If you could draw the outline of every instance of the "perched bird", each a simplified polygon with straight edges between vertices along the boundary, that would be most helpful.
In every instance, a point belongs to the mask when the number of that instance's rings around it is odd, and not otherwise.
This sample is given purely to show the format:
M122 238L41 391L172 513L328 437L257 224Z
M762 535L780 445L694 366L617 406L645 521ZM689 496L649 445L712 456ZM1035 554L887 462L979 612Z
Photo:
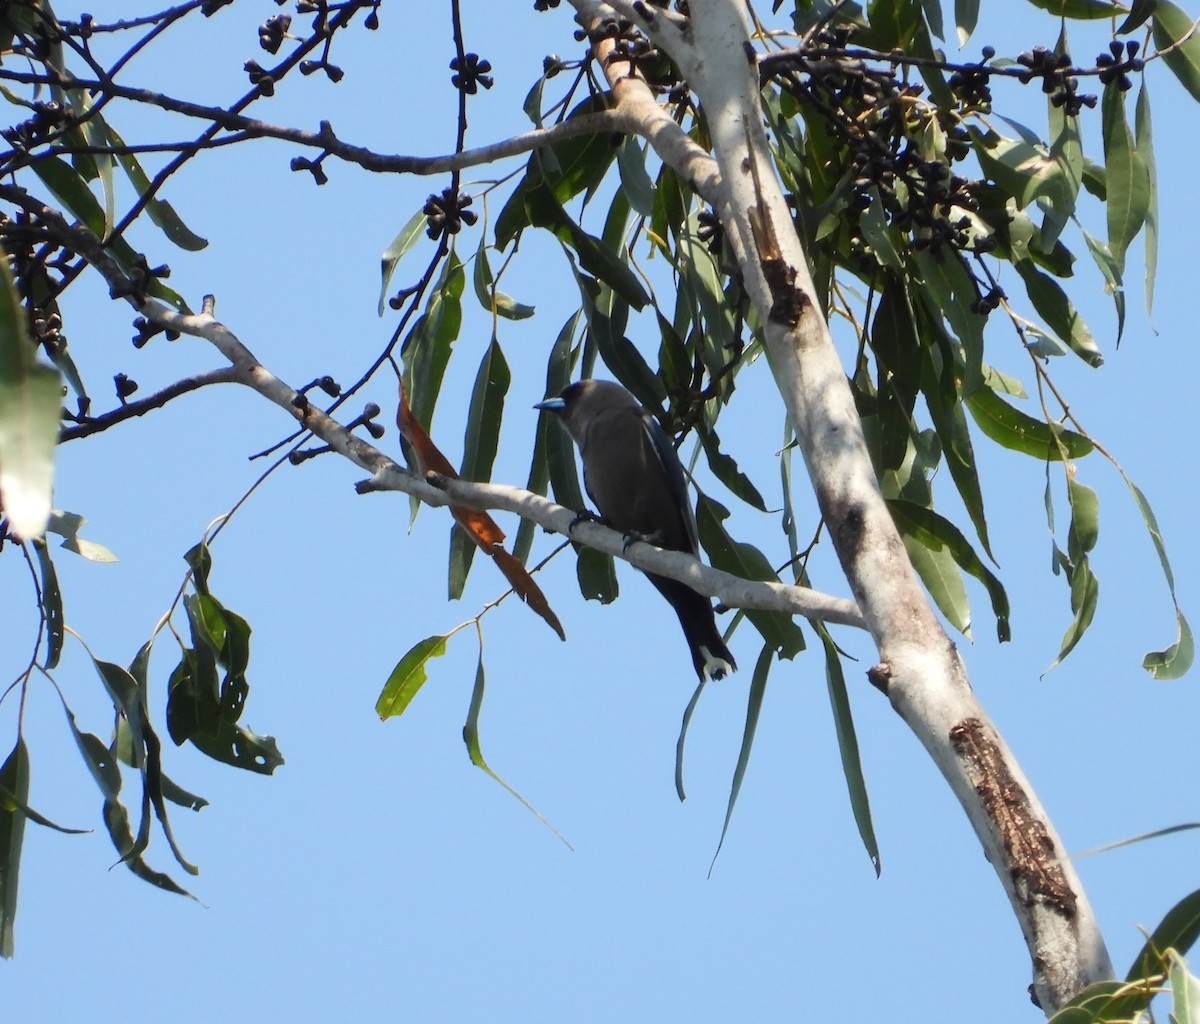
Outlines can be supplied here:
M671 442L658 423L625 388L611 381L585 379L567 386L560 395L537 404L535 408L553 413L580 448L585 487L605 524L633 538L645 540L665 549L684 552L699 558L697 534L682 465ZM737 666L718 629L710 600L679 581L648 573L648 578L673 608L683 629L697 675L720 679Z

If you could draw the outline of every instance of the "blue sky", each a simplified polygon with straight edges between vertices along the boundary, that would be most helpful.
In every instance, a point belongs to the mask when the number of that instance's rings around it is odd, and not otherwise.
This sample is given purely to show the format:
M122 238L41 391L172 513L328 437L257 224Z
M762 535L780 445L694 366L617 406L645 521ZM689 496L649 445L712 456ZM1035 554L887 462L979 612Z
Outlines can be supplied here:
M468 761L461 737L478 654L474 630L459 632L404 718L380 724L373 705L392 666L416 639L453 628L504 589L488 565L477 564L459 606L444 602L448 517L425 509L411 531L401 495L355 495L356 468L331 456L276 473L214 546L213 592L255 627L246 723L276 737L288 763L268 779L213 764L189 747L167 750L167 773L211 802L201 813L174 812L175 834L202 874L186 881L199 903L165 895L117 867L109 837L27 830L15 960L0 964L3 1003L14 1021L117 1020L139 1012L182 1022L221 1020L765 1021L885 1015L893 1021L1030 1021L1028 956L1004 896L961 811L916 741L865 678L871 648L847 629L836 634L860 663L846 666L884 867L877 881L856 834L841 776L820 657L810 651L773 671L750 767L724 848L709 878L739 744L756 644L740 629L731 643L744 671L707 690L689 734L686 803L675 798L674 744L693 678L671 612L631 568L621 567L622 599L607 608L581 600L566 556L543 572L542 585L567 629L567 644L511 600L486 618L483 744L488 761L571 841L573 853ZM1051 575L1039 464L980 444L993 544L1014 607L1012 644L997 645L983 592L971 584L975 643L960 642L973 683L1073 851L1199 817L1193 735L1200 707L1194 679L1155 683L1140 668L1142 654L1171 642L1175 623L1153 550L1120 477L1092 455L1078 469L1101 496L1100 611L1080 649L1044 678L1070 617L1065 582ZM197 159L173 184L168 198L211 246L199 255L172 252L148 230L138 242L173 265L172 286L192 298L215 292L218 314L272 371L295 385L326 373L348 383L385 342L394 321L375 316L380 251L443 179L392 179L332 164L323 190L287 168L292 150L267 141ZM61 450L56 504L89 517L87 535L119 554L112 567L58 554L68 621L101 657L127 664L173 598L185 568L180 557L262 471L244 458L287 433L289 422L258 396L225 386ZM1060 359L1053 370L1084 424L1112 450L1155 505L1186 610L1200 617L1200 549L1194 538L1196 422L1192 231L1196 108L1163 67L1151 74L1163 216L1155 312L1145 316L1136 242L1127 273L1130 315L1119 350L1111 307L1084 255L1070 287L1108 360L1098 372ZM452 149L449 18L442 5L393 5L336 60L349 74L335 89L318 75L288 83L257 115L307 127L328 116L341 136L388 152L430 154ZM572 284L556 248L526 239L506 288L539 312L499 335L515 374L494 479L524 483L547 345L571 311ZM1195 833L1082 859L1078 865L1120 971L1170 905L1197 886ZM493 62L497 87L472 102L470 142L481 144L523 127L519 106L544 53L577 54L567 7L539 16L520 3L501 27L492 4L463 4L468 45ZM222 103L241 93L257 26L276 5L242 1L131 64L128 80ZM131 348L130 314L94 282L80 288L66 330L95 391L118 368L151 388L221 361L196 339ZM27 716L35 807L65 825L97 828L99 801L49 686L34 687ZM745 370L721 434L773 503L782 417L762 363ZM456 459L466 400L491 327L467 293L467 315L433 436ZM28 580L12 566L0 576L4 676L20 671L33 632ZM56 677L83 726L105 736L111 712L82 648L70 644ZM1030 5L1006 5L1006 22L982 26L966 52L1053 44L1054 26ZM739 512L734 529L784 561L778 519ZM988 358L1029 381L1025 354L997 328ZM163 121L114 107L109 118L130 141ZM166 643L152 670L159 714L171 661ZM385 374L368 390L389 422L393 388ZM628 333L653 353L655 324L644 317ZM828 558L817 582L836 594L847 590ZM13 701L0 705L0 738L15 730ZM815 508L800 480L801 521L815 522ZM150 859L168 869L171 853L156 839ZM1086 145L1098 154L1098 116L1090 117ZM475 249L478 227L462 236L463 256ZM1044 125L1040 97L1023 118Z

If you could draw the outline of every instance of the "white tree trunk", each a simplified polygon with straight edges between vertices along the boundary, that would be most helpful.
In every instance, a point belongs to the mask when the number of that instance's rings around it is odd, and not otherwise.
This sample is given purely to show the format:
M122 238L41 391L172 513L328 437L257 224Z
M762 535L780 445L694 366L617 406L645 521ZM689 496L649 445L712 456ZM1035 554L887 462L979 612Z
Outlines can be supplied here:
M637 3L615 2L609 5L573 0L585 25L614 12L631 19L673 58L700 102L712 142L717 174L698 174L696 154L681 164L678 153L688 150L657 115L650 114L639 129L663 160L687 176L720 216L765 331L770 364L802 452L824 520L848 581L879 651L880 662L867 674L925 746L961 802L1014 908L1033 960L1033 992L1048 1015L1087 984L1114 975L1102 937L1079 880L1045 812L1016 761L974 695L956 647L941 626L914 571L879 489L848 381L822 315L804 253L771 161L759 105L759 80L744 4L735 0L691 0L688 19ZM656 104L629 64L607 60L599 53L620 106Z

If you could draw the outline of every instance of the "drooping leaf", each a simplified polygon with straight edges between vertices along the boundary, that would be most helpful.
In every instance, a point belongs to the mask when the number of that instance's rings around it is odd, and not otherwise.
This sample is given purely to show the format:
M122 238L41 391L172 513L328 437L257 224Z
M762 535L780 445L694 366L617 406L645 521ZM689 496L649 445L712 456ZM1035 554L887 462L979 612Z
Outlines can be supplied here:
M527 226L546 226L538 222L536 209L543 200L534 198L538 192L545 192L560 208L582 192L590 193L603 178L617 154L607 133L594 133L567 138L532 152L524 177L512 193L495 222L495 237L498 246L503 249ZM597 92L580 103L571 111L566 120L587 115L607 108L611 100L607 93Z
M64 637L64 618L61 594L54 565L48 550L43 542L34 542L33 547L38 559L41 578L41 609L46 631L46 653L43 665L48 670L56 667L61 653Z
M1168 974L1173 1003L1171 1017L1173 1024L1200 1024L1200 980L1189 971L1185 960L1173 949L1168 956L1169 969Z
M0 768L0 957L10 958L15 954L14 929L17 906L19 873L26 816L19 807L28 801L30 774L28 751L23 738L18 738L13 750ZM12 800L6 799L4 793L12 794Z
M588 273L608 285L632 306L640 310L651 300L636 274L621 257L603 242L587 232L570 216L549 189L541 187L528 195L529 221L533 226L546 229L576 253L580 266Z
M42 537L50 514L54 459L61 415L60 378L56 369L38 363L7 254L0 248L0 500L11 531L19 540L31 540Z
M1077 20L1096 20L1109 19L1125 13L1127 9L1115 0L1028 0L1032 5L1055 15Z
M922 389L941 448L943 458L960 497L966 508L986 553L991 556L982 493L970 433L963 408L964 403L960 397L951 371L945 367L939 375L928 350L923 350ZM981 388L965 400L968 405L991 393L987 388ZM934 325L934 321L926 321L927 326Z
M1038 269L1030 260L1021 260L1014 265L1024 282L1030 299L1038 313L1052 330L1081 358L1091 366L1097 367L1103 364L1103 358L1090 331L1064 290L1051 278Z
M452 253L447 257L442 272L427 301L425 312L404 343L402 354L405 369L404 384L412 412L425 429L429 431L453 344L458 338L462 324L462 295L465 288L465 271L456 254Z
M1115 81L1105 86L1102 102L1102 120L1107 188L1107 218L1109 247L1119 266L1123 268L1127 247L1144 225L1150 202L1150 182L1145 160L1137 148L1126 118L1124 93Z
M1168 950L1174 950L1181 954L1186 954L1200 937L1200 889L1186 896L1171 908L1151 934L1134 960L1126 976L1128 983L1167 972L1168 966L1166 959Z
M619 587L613 558L590 547L579 548L576 570L580 591L585 600L596 600L603 604L609 604L619 596Z
M878 877L881 871L881 857L873 826L868 793L862 768L857 738L849 701L849 697L839 653L824 623L816 620L809 620L822 642L826 659L826 677L844 777L848 788L852 811L863 844Z
M979 10L979 0L955 0L955 21L959 48L964 47L973 33L977 23Z
M395 270L403 256L414 247L426 229L427 216L422 209L413 215L383 252L381 259L381 287L377 311L380 317L385 311L389 285Z
M489 312L509 320L523 320L535 315L535 307L518 302L510 296L494 287L495 281L487 255L487 247L482 234L476 254L473 283L476 296L483 308Z
M735 459L720 449L720 439L714 429L698 424L698 433L710 468L715 476L732 492L748 504L762 511L768 511L763 497L747 476L739 467Z
M562 842L570 849L574 849L562 834L515 789L495 772L484 759L479 738L479 721L485 690L485 676L481 649L468 714L463 729L463 738L472 764L479 768L517 800Z
M1004 447L1044 460L1058 460L1058 443L1062 444L1069 458L1081 458L1093 450L1093 444L1087 437L1056 425L1052 428L1043 421L1031 417L1011 405L990 389L983 389L966 399L966 404L975 421L986 435Z
M431 659L445 655L448 635L434 635L421 640L408 651L396 665L385 684L377 701L376 710L382 720L401 715L427 680L427 666Z
M1147 84L1143 78L1138 94L1135 109L1135 146L1142 157L1146 168L1149 198L1145 218L1145 249L1144 253L1146 309L1148 316L1152 309L1158 258L1158 226L1159 216L1157 170L1154 154L1150 103Z
M1125 322L1126 304L1121 268L1108 247L1085 230L1081 228L1088 250L1105 280L1105 291L1113 297L1118 323L1116 342L1119 346ZM1147 219L1147 232L1152 231L1149 219ZM1151 244L1147 236L1147 245ZM1151 284L1148 278L1148 289Z
M910 538L930 550L944 549L957 566L977 579L987 590L996 619L998 640L1005 643L1011 638L1009 602L1002 583L985 565L960 531L950 522L929 508L905 500L888 500L888 507L903 537Z
M646 151L638 143L634 136L627 136L618 148L617 157L623 192L633 210L643 216L650 216L653 211L654 187L645 168Z
M498 445L504 402L511 380L509 368L497 340L493 338L480 363L472 392L464 438L464 452L461 476L468 480L489 481ZM476 546L457 532L451 544L451 564L449 594L451 600L460 599Z
M1155 548L1175 609L1177 624L1177 638L1174 644L1162 651L1148 653L1143 660L1143 666L1154 678L1167 680L1179 678L1189 670L1194 659L1194 640L1189 624L1179 607L1175 589L1175 581L1159 526L1153 510L1143 492L1128 477L1122 476L1131 491Z
M102 545L79 536L79 531L88 520L74 513L53 510L47 522L47 532L54 533L64 538L61 547L91 561L99 563L115 563L119 559L110 550Z
M756 662L749 689L745 722L742 741L732 780L726 812L720 837L709 870L710 876L725 839L748 764L761 711L768 675L776 652L767 644L762 650Z
M728 510L711 498L701 495L697 502L696 519L699 539L713 566L746 579L769 581L779 581L768 560L758 549L747 543L735 541L726 530L723 521L729 517ZM805 647L804 635L793 619L784 613L747 610L746 615L762 636L768 647L782 659L791 659Z
M198 251L207 247L208 241L191 230L168 201L153 195L147 203L146 212L152 222L161 229L168 240L186 251ZM118 153L116 158L140 197L145 196L152 184L137 158L132 153ZM117 149L125 148L124 139L98 114L92 114L88 123L103 124L103 131L111 146Z
M1169 67L1194 99L1200 101L1200 34L1193 31L1194 18L1169 0L1159 0L1154 8L1153 35L1156 47L1164 53L1163 58Z
M113 843L121 857L120 861L136 876L165 891L195 899L191 893L180 886L166 874L150 867L143 858L138 843L132 835L128 814L123 805L115 800L106 800L103 809L103 817Z

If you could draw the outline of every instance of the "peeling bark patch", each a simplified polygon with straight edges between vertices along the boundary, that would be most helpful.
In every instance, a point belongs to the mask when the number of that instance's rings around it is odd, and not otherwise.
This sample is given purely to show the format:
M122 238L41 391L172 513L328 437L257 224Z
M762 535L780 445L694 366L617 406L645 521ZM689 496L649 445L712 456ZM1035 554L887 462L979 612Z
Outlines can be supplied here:
M834 538L835 548L847 569L856 562L864 541L864 525L865 519L862 506L858 504L850 504L842 514L832 519L827 518L827 523L837 532Z
M1054 844L1043 821L1031 813L1025 792L1013 777L995 742L982 722L976 718L967 718L950 729L949 738L956 754L966 770L989 818L994 823L1008 860L1008 868L1015 892L1027 908L1039 903L1055 908L1068 919L1076 915L1077 898L1057 860Z
M795 328L810 302L808 295L794 284L797 274L794 267L781 259L762 262L762 269L773 300L769 316L771 322L783 324L790 329Z
M879 690L886 695L888 693L891 677L891 666L885 662L875 665L867 671L867 677L869 682Z

